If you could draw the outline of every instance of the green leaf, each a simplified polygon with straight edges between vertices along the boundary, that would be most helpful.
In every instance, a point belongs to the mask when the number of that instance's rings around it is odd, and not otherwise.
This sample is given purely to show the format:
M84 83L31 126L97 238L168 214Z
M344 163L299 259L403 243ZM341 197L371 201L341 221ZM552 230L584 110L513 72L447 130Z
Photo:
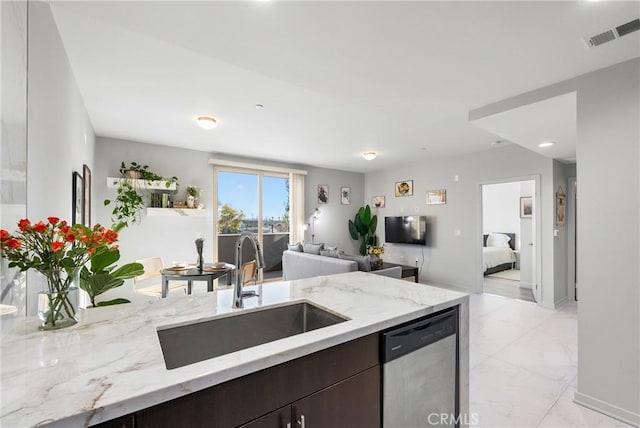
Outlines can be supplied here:
M369 224L369 230L368 232L373 235L375 233L377 226L377 219L378 221L377 215L374 215L371 219L370 223Z
M356 241L359 237L358 231L353 221L349 220L348 228L352 239Z
M105 199L103 202L104 206L106 206L110 204L111 202L111 200L109 199Z
M136 276L142 275L144 272L144 266L139 263L130 263L122 266L116 270L110 273L113 277L121 279L130 279Z
M371 221L371 211L369 205L366 205L361 219L364 225L368 227L368 226Z
M106 267L118 261L120 257L120 254L118 250L111 250L104 252L100 253L93 256L91 260L91 271L94 273L98 273L104 271Z
M117 298L112 300L99 302L97 304L98 307L104 306L108 306L120 304L130 303L130 301L126 299L122 298Z

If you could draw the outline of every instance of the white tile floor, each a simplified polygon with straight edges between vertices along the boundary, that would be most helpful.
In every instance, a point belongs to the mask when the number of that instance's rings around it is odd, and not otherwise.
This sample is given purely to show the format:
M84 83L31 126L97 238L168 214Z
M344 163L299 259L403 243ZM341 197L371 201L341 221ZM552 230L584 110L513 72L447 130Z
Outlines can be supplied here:
M542 308L533 303L488 295L471 295L470 306L470 413L478 416L480 427L627 427L623 423L573 403L577 372L577 304L567 304L557 311Z

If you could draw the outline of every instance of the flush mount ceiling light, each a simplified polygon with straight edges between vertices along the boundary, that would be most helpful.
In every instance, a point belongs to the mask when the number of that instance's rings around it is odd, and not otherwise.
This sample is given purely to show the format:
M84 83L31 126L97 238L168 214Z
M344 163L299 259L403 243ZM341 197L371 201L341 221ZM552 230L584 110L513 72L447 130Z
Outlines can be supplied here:
M215 118L208 116L201 116L197 118L197 122L198 124L202 129L209 130L213 129L217 126L217 122Z
M257 110L260 110L264 108L264 105L262 104L256 104L255 107Z
M551 141L544 141L539 144L538 143L538 147L543 148L545 148L553 146L555 144Z
M374 159L377 157L377 153L373 151L368 151L370 152L364 152L362 155L365 160L369 160L369 161Z

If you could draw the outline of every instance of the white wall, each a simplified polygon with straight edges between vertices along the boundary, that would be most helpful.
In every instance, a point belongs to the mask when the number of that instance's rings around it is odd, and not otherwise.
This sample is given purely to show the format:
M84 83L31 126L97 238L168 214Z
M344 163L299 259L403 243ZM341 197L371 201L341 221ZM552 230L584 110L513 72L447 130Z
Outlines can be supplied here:
M400 167L365 174L365 199L369 202L374 195L386 195L386 208L377 210L382 224L385 216L392 216L417 213L428 216L430 240L428 246L388 245L384 259L406 264L414 264L417 257L422 265L420 276L423 282L444 284L476 292L480 275L479 263L482 228L478 223L479 199L479 184L494 181L504 181L536 175L541 176L541 195L538 199L542 214L542 249L543 257L541 264L543 274L541 280L543 305L553 306L553 196L552 160L515 145L433 162L407 162ZM395 198L393 191L395 181L414 179L414 197ZM434 189L447 189L447 201L446 205L425 205L426 191ZM453 236L456 230L460 231L460 237ZM380 236L384 240L384 230L380 230ZM459 180L455 181L456 174Z
M519 204L521 193L521 186L520 182L510 182L506 183L502 183L486 185L482 186L483 198L483 234L494 232L505 232L517 234L517 241L519 241L520 231L520 225ZM515 242L517 250L519 247L519 242Z
M27 215L32 221L45 220L49 216L56 216L71 221L72 203L72 174L74 170L81 174L85 163L93 170L94 133L49 5L39 2L28 2L28 87L27 112L28 133L27 166ZM37 285L35 276L28 273L28 311L34 314Z
M356 213L363 204L364 196L364 174L321 168L307 167L309 173L305 182L305 197L306 217L311 216L317 206L323 212L315 224L315 242L344 249L347 253L358 254L358 241L352 240L348 230L348 220L353 219ZM317 188L318 184L329 185L329 201L325 204L318 204L317 199ZM340 205L340 187L351 187L351 205ZM310 230L305 234L306 240L311 241ZM379 220L378 234L383 225Z
M579 178L578 201L578 334L578 383L576 400L601 410L612 413L633 423L640 424L640 211L640 143L640 60L636 59L578 78L578 123L577 174Z

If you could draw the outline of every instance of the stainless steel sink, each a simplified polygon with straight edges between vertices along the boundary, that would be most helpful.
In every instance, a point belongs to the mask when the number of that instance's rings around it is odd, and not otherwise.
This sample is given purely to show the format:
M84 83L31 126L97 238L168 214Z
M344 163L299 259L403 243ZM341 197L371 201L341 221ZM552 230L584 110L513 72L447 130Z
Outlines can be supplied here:
M348 319L327 311L307 302L301 302L288 305L268 308L175 327L161 328L157 331L167 369L172 369L273 341L344 322Z

